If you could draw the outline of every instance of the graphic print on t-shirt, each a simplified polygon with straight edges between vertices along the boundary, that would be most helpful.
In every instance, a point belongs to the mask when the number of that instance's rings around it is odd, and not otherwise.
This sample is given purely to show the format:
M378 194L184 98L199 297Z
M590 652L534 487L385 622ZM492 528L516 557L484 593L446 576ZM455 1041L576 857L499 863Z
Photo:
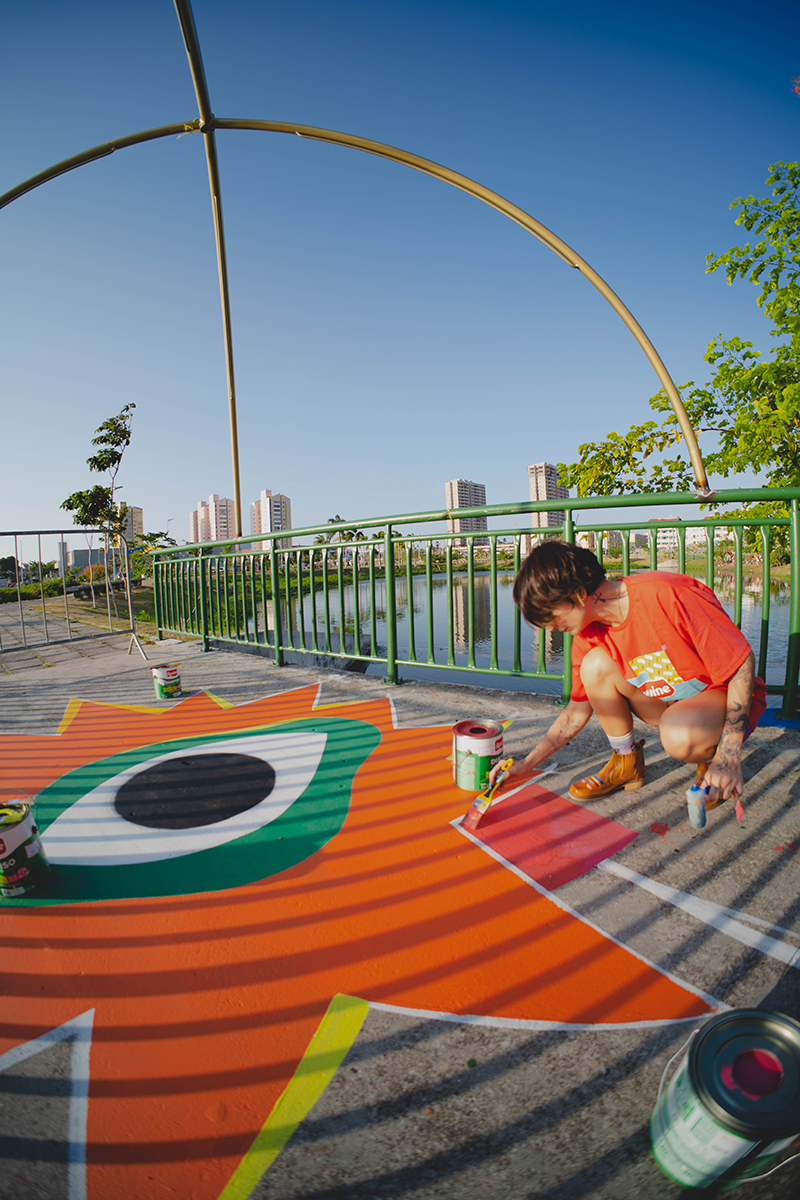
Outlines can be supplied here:
M662 646L660 650L643 654L630 660L630 667L637 674L627 681L648 696L666 701L672 701L694 695L705 689L707 685L696 679L686 681L679 675L666 652L666 646Z

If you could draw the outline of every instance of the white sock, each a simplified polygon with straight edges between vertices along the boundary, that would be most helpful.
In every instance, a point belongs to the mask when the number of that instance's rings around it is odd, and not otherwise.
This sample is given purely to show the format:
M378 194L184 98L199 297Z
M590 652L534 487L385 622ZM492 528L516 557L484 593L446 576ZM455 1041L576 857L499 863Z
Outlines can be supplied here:
M634 749L634 734L632 729L629 733L618 737L607 735L611 748L619 755L632 753Z

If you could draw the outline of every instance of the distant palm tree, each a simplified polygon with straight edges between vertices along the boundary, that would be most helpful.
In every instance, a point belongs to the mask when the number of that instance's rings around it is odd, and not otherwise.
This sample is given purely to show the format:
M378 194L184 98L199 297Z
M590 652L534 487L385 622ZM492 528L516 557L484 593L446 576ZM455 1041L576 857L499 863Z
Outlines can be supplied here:
M364 532L354 527L339 530L330 534L327 540L332 541L344 542L361 541L366 540ZM328 524L344 524L346 519L338 515L328 519Z

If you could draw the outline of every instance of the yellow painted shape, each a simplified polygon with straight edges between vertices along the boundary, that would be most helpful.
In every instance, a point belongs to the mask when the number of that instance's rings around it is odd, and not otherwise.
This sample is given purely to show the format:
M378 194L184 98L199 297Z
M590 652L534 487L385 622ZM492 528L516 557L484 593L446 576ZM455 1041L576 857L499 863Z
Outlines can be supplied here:
M278 1100L264 1125L221 1194L218 1200L246 1200L301 1122L324 1092L359 1032L369 1010L368 1002L359 998L338 993L333 998L292 1078Z
M72 698L69 702L57 730L57 735L63 734L76 718L81 707L86 702L78 698ZM137 712L158 715L167 714L173 710L153 706L139 705L104 705L108 708L121 708L129 712ZM217 696L209 691L205 691L205 695L219 707L224 710L236 707L234 703Z
M85 703L98 707L102 706L97 702L84 700L72 697L68 704L58 728L57 735L64 733L76 718L81 708ZM151 706L119 704L102 704L103 709L117 709L127 712L136 712L157 715L168 714L171 710Z
M81 699L72 698L69 702L60 722L57 732L59 736L66 730L75 718L83 702Z
M233 703L235 702L228 701L214 694L209 691L205 690L205 695L215 703L219 707L223 709L229 709L237 706Z

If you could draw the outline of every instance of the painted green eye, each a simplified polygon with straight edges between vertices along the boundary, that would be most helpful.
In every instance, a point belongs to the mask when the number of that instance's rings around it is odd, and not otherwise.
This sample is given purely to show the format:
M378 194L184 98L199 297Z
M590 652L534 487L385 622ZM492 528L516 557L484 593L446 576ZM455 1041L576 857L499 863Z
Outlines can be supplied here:
M52 873L44 891L1 903L22 906L216 891L267 878L308 858L339 832L347 813L354 774L380 741L380 731L364 722L324 718L147 745L76 768L49 786L37 797L37 820Z

